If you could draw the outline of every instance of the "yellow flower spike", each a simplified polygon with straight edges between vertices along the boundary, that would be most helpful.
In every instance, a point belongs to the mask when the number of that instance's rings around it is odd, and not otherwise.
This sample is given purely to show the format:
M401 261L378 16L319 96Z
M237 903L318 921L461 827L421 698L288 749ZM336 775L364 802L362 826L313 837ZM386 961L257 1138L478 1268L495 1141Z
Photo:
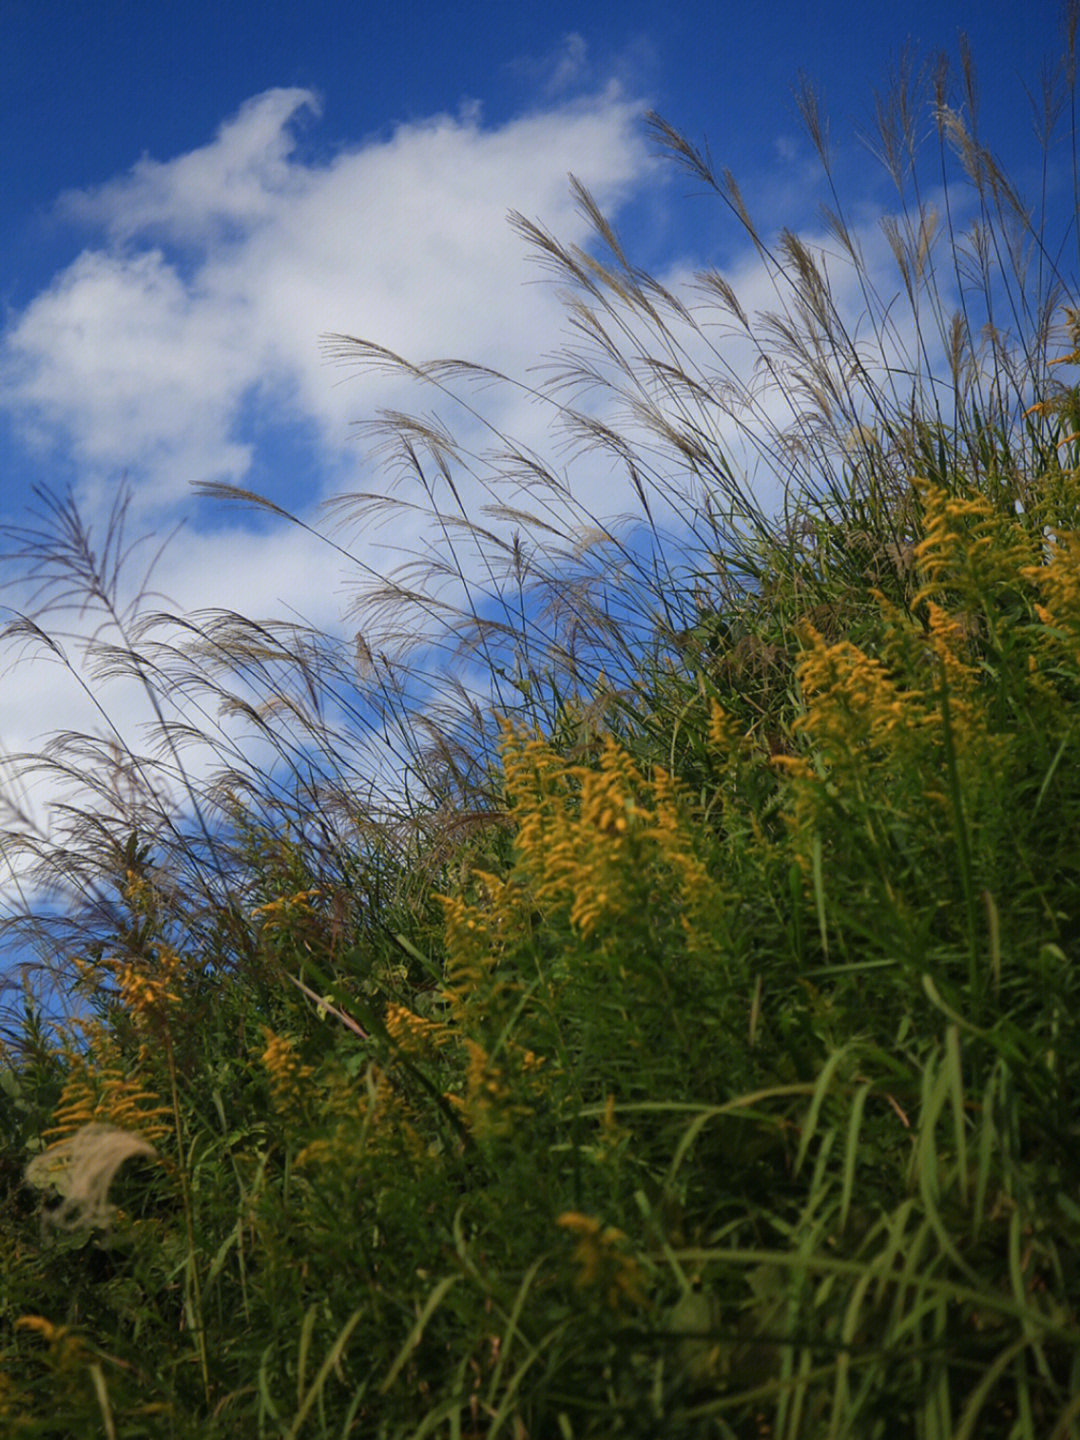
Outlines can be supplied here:
M711 699L708 726L708 737L710 745L716 750L723 753L730 753L734 747L736 737L734 723L717 700Z
M828 646L818 632L807 626L809 647L797 665L796 675L806 703L806 713L793 722L793 733L809 732L836 762L861 745L880 746L889 742L902 726L908 709L904 702L915 697L900 692L881 662L866 655L847 640Z
M115 1058L113 1045L99 1037L95 1050L69 1057L69 1073L53 1112L53 1123L43 1133L44 1138L57 1142L66 1140L86 1125L97 1123L128 1130L149 1142L160 1141L172 1133L172 1126L162 1122L172 1114L170 1108L162 1103L155 1089L142 1078L137 1064L129 1073Z
M391 1003L387 1008L385 1023L386 1032L391 1040L403 1053L419 1055L446 1042L449 1033L445 1024L420 1016L399 1003Z
M262 921L262 928L269 933L288 928L291 922L297 919L305 919L313 916L316 912L312 902L323 898L323 892L316 888L297 892L292 895L279 897L253 909L251 913L253 917Z
M913 601L917 605L944 590L954 591L976 609L997 584L1013 582L1033 556L1033 538L1013 516L996 509L985 495L973 490L959 496L923 480L915 480L923 505L923 539L915 548L915 560L923 572L924 584Z
M126 869L123 893L126 900L133 909L143 909L152 897L152 890L146 879L130 869Z
M1044 625L1067 631L1074 635L1080 634L1080 536L1070 532L1061 532L1045 564L1025 566L1020 573L1038 587L1045 603L1035 607L1037 614Z
M518 879L537 908L563 910L573 928L587 938L640 905L642 880L654 865L673 873L675 891L686 908L706 905L699 892L713 902L718 896L697 856L693 827L687 827L680 808L682 801L669 777L659 770L651 779L645 776L622 745L611 734L603 737L597 768L569 764L538 738L525 736L509 728L504 731L504 761L508 796L517 824Z
M285 1115L301 1113L307 1098L304 1088L314 1075L313 1067L302 1063L289 1037L279 1036L264 1025L262 1031L266 1044L260 1059L269 1079L272 1100L275 1108Z
M478 1042L466 1036L465 1046L468 1057L465 1097L459 1104L478 1138L485 1139L508 1134L512 1128L513 1111L509 1103L509 1094L503 1066L492 1062L486 1049Z
M794 779L809 780L814 778L813 768L805 757L786 754L777 754L769 757L768 763L784 772Z
M624 1252L628 1237L615 1226L604 1227L601 1221L592 1216L570 1211L557 1216L556 1225L577 1237L572 1256L577 1270L575 1285L580 1291L601 1288L606 1303L613 1309L620 1309L625 1301L638 1308L646 1303L642 1288L642 1275L637 1260Z

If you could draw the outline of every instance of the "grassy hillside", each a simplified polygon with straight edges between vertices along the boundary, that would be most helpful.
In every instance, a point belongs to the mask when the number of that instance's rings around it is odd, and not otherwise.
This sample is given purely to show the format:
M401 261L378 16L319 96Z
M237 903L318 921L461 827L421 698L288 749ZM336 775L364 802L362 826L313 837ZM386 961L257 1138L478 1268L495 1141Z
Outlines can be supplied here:
M701 275L694 307L636 269L596 209L597 252L568 251L533 222L519 222L563 281L580 340L545 395L576 443L623 470L641 507L622 530L580 512L555 469L496 435L481 475L498 513L454 515L437 498L470 461L435 421L390 416L386 428L445 536L425 574L385 579L369 596L359 645L233 616L165 617L121 603L122 506L103 551L91 544L73 503L51 499L13 547L54 587L8 637L56 650L49 609L79 595L103 618L89 658L142 684L159 718L158 747L139 756L93 736L64 736L40 764L81 789L48 836L25 827L8 838L52 898L15 927L57 987L79 986L81 1015L57 1025L28 990L0 1071L0 1413L4 1434L61 1437L755 1437L1072 1437L1080 1435L1080 425L1080 327L1049 239L986 154L941 71L882 111L881 150L898 191L887 237L905 317L833 197L829 262L811 240L759 234L733 181L659 121L657 140L725 206L775 285L775 309L750 315L720 272ZM461 365L409 366L373 346L338 340L339 353L401 368L442 396L467 394L478 374ZM767 513L729 458L732 433L787 485L783 507ZM717 322L760 356L756 372L727 372ZM247 721L257 749L245 756L210 721L222 706ZM935 143L936 209L916 180L926 117ZM859 293L859 331L829 284L839 258ZM370 735L382 726L385 786L363 773ZM218 751L213 775L184 763L193 742ZM803 110L830 175L822 120L807 96ZM191 705L186 729L170 718L166 693ZM436 617L413 645L410 607ZM461 600L433 600L449 575Z

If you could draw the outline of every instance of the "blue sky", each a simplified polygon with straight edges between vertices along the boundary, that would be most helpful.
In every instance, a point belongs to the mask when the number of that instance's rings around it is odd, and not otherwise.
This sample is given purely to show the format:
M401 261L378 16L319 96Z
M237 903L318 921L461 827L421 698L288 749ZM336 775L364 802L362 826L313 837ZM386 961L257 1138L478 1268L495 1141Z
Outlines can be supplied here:
M519 210L569 242L589 243L566 182L573 170L615 218L634 258L677 285L702 264L720 264L754 290L753 260L687 179L658 164L641 119L653 107L735 173L765 227L813 225L822 190L791 96L801 71L819 88L836 142L837 174L870 235L888 192L858 136L905 43L925 57L968 34L980 78L982 134L1015 176L1039 185L1027 88L1037 90L1045 59L1058 53L1057 5L937 0L899 6L849 4L562 3L233 4L225 0L3 0L0 66L0 515L17 523L34 485L73 486L89 517L102 516L121 482L132 486L136 528L184 526L163 557L156 580L180 609L229 605L253 615L300 614L329 629L340 628L347 595L332 560L301 533L193 499L192 485L220 480L257 489L306 515L337 489L379 489L386 480L358 443L355 427L379 406L416 404L401 381L335 369L319 344L326 331L364 335L414 359L460 354L519 376L566 339L565 315L505 217ZM84 695L54 666L21 667L0 691L0 742L7 751L33 748L52 728L95 724ZM540 447L545 421L510 395L491 399L496 423ZM384 531L356 542L377 570L417 536ZM599 486L589 503L619 505Z
M309 89L321 96L322 118L299 133L297 155L308 161L326 160L340 148L384 139L395 127L479 104L486 125L497 126L561 93L597 91L614 78L694 137L709 136L715 157L745 180L776 165L776 142L796 129L790 93L800 69L813 78L839 126L867 122L871 94L908 40L923 54L955 50L959 31L967 33L979 66L989 139L1008 154L1027 133L1021 86L1037 84L1043 58L1053 49L1059 20L1057 4L933 0L898 6L856 6L845 0L757 5L605 3L414 3L209 4L191 0L3 0L4 44L0 53L0 165L5 201L0 214L0 297L6 307L24 305L78 250L87 237L56 223L56 201L67 190L102 184L129 170L144 154L167 161L205 143L244 102L276 86Z

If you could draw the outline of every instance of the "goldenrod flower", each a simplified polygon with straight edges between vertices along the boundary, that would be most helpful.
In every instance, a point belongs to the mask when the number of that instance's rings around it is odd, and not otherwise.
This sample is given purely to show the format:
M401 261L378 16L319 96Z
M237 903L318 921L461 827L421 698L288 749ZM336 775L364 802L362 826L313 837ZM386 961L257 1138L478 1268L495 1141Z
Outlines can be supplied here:
M133 1065L121 1057L115 1045L104 1035L98 1034L96 1042L88 1052L68 1056L68 1075L53 1113L53 1124L43 1132L45 1138L64 1140L86 1125L97 1124L118 1128L135 1134L150 1142L159 1141L171 1133L172 1109L163 1103L156 1090L142 1075L140 1062Z
M322 898L322 892L318 889L307 889L288 896L281 896L252 910L252 916L262 920L264 930L269 931L288 928L290 922L299 917L304 918L314 915L313 901Z
M561 1213L555 1224L577 1237L572 1259L577 1267L575 1286L582 1291L599 1290L610 1308L618 1309L628 1304L638 1308L646 1303L642 1288L643 1278L640 1265L626 1250L627 1236L614 1226L605 1226L595 1217L572 1211Z
M398 1049L407 1054L421 1054L444 1043L448 1035L447 1027L440 1022L420 1016L401 1004L392 1002L387 1007L385 1025L387 1034Z
M277 1035L265 1025L262 1030L266 1045L261 1057L261 1062L269 1077L271 1095L275 1108L284 1114L297 1113L303 1109L307 1097L302 1088L310 1081L314 1073L313 1068L300 1060L291 1039Z

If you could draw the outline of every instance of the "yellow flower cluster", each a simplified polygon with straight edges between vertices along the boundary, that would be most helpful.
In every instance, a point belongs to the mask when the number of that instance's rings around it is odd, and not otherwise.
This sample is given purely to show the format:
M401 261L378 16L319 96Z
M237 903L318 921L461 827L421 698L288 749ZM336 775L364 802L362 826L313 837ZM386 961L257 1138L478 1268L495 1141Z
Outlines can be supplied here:
M921 498L923 537L914 550L920 589L904 609L876 594L884 626L878 631L878 650L872 655L849 640L829 642L806 621L799 629L804 648L795 670L805 709L791 729L806 741L801 755L772 757L789 784L788 820L796 834L819 837L822 820L837 796L886 812L898 804L897 778L921 776L920 794L950 812L952 803L940 782L949 755L964 789L973 797L1008 765L1015 737L989 707L982 654L1009 653L1025 641L1016 626L1057 623L1080 641L1080 544L1056 543L1041 557L1039 534L1030 517L1020 517L973 490L957 493L921 479L914 482ZM714 743L731 744L723 718L718 716L711 735ZM1045 605L1026 611L1031 581L1042 590ZM1037 653L1029 649L1026 665L1033 684L1039 685ZM801 846L797 859L805 870L811 855ZM1012 625L1005 651L1001 626Z
M314 1068L302 1062L291 1039L277 1035L266 1026L262 1030L266 1046L260 1058L269 1078L272 1101L276 1109L284 1115L298 1115L303 1112L309 1097L303 1088L314 1076Z
M609 736L604 739L600 772L566 764L543 740L508 729L504 732L503 751L506 792L518 825L516 844L521 870L539 907L569 901L571 924L588 935L607 911L617 913L626 907L621 893L627 881L634 829L640 818L635 812L632 764Z
M445 918L447 997L453 1022L444 1032L392 1007L387 1022L393 1038L417 1044L430 1036L460 1043L465 1072L461 1093L448 1096L478 1138L503 1135L544 1102L550 1091L551 1057L534 1053L522 1032L529 1020L529 986L514 956L529 953L542 928L564 936L567 925L599 957L625 946L628 932L657 925L682 928L688 951L716 955L724 897L703 855L704 833L692 820L686 798L666 771L647 776L612 736L603 737L595 767L569 761L547 740L505 727L503 741L505 792L516 827L514 863L506 879L474 870L463 893L441 897ZM571 980L571 946L544 943L543 972L547 996Z
M35 1315L23 1315L16 1320L14 1328L39 1334L49 1347L51 1360L61 1370L82 1362L86 1353L85 1341L68 1327L56 1324L41 1316Z
M1025 567L1022 572L1024 577L1035 583L1042 595L1044 603L1036 606L1036 612L1044 625L1065 633L1074 643L1080 639L1080 536L1072 533L1057 534L1045 564Z
M857 749L888 747L911 722L912 701L919 697L903 690L890 678L885 666L846 640L829 645L815 628L806 623L801 630L806 649L798 664L796 673L807 711L792 724L793 734L808 733L831 761L840 761Z
M640 1308L647 1303L643 1290L643 1277L640 1265L627 1251L627 1237L617 1227L605 1226L595 1217L572 1211L561 1213L555 1224L577 1238L572 1254L576 1268L575 1285L579 1290L599 1292L609 1307L616 1310L628 1307Z
M297 918L306 919L316 913L312 902L322 898L322 892L317 889L307 889L288 896L281 896L276 899L256 908L252 912L253 918L261 919L264 931L287 930Z
M652 779L645 777L625 750L611 735L604 736L598 768L571 764L555 754L547 742L506 727L503 746L506 793L517 823L517 877L539 908L566 908L571 926L586 938L597 935L607 926L639 913L652 884L681 914L687 933L704 941L697 933L700 916L714 911L721 894L698 854L694 828L687 821L684 800L673 779L658 767Z
M373 1062L367 1068L359 1085L353 1077L340 1072L322 1077L316 1088L310 1110L312 1120L325 1128L326 1133L309 1141L296 1157L298 1168L333 1167L339 1175L371 1162L380 1162L388 1158L395 1165L406 1163L415 1164L428 1157L423 1141L412 1123L413 1112L386 1072Z
M915 600L915 604L946 589L967 602L977 605L996 584L1012 581L1033 558L1031 536L1012 518L994 508L987 496L976 493L957 495L920 477L912 481L921 498L923 538L915 547L914 557L924 583Z
M734 722L717 700L711 699L707 732L710 745L718 755L729 756L735 754L741 743L741 737Z
M717 908L722 902L721 889L699 853L695 830L687 816L684 798L675 781L665 770L657 768L652 783L654 806L654 821L650 836L662 864L676 881L675 890L678 900L680 921L691 949L716 950L716 937L713 921Z
M477 1041L466 1037L464 1043L468 1057L465 1097L447 1096L451 1103L465 1115L474 1134L480 1139L509 1134L513 1124L513 1108L509 1102L509 1090L505 1068L493 1060L486 1049Z
M398 1050L409 1056L419 1056L427 1054L443 1045L449 1037L449 1030L445 1024L419 1015L404 1005L392 1002L388 1005L385 1020L385 1027L388 1036Z
M156 969L150 974L142 965L117 963L116 976L121 1002L131 1015L162 1020L174 1008L182 1003L175 987L184 963L182 957L168 946L158 946Z
M75 964L81 975L95 986L102 971L112 977L120 1003L130 1016L137 1030L145 1041L149 1032L155 1031L180 1009L182 1003L178 990L185 963L184 957L166 944L157 944L155 960L108 958L93 962L76 959Z
M145 914L151 913L156 900L154 889L149 880L130 867L125 870L125 882L123 888L125 898L132 909L138 913Z
M459 895L438 897L443 905L447 955L447 980L446 997L451 1003L454 1020L461 1021L463 1007L486 983L507 940L510 921L515 919L519 900L510 884L487 872L473 872L471 879L481 890L482 898L475 903Z
M464 1035L463 1042L467 1057L464 1097L449 1093L446 1098L468 1121L471 1130L480 1140L509 1134L516 1120L528 1117L533 1111L530 1103L521 1103L521 1096L529 1096L529 1089L514 1083L541 1070L545 1059L510 1041L503 1041L498 1060L476 1039ZM516 1092L518 1100L511 1098Z
M89 1052L70 1055L68 1075L53 1115L53 1124L43 1132L44 1138L54 1141L65 1140L87 1124L104 1124L131 1132L151 1142L157 1142L172 1132L172 1111L137 1071L127 1073L113 1046L100 1028L95 1027L94 1043Z
M978 672L966 657L968 646L968 627L965 617L955 615L930 600L927 605L930 648L938 661L948 695L950 725L953 735L953 744L963 770L971 771L973 767L1002 763L1009 742L1007 737L991 735L980 693ZM940 734L944 723L944 713L938 696L924 723L934 732Z
M808 623L800 627L805 650L795 669L807 711L793 723L793 734L806 733L821 749L830 766L874 755L909 753L927 740L939 744L944 722L941 689L943 676L956 751L987 762L997 742L988 732L980 698L980 673L971 656L971 640L978 627L970 612L951 610L931 596L933 587L925 587L919 600L925 617L924 628L905 620L879 595L886 626L884 659L873 658L847 640L830 644ZM790 773L810 774L799 760L781 756L773 759ZM985 569L997 569L1000 556L994 550L984 555ZM918 685L900 683L899 673L920 680ZM939 534L941 554L947 546Z

